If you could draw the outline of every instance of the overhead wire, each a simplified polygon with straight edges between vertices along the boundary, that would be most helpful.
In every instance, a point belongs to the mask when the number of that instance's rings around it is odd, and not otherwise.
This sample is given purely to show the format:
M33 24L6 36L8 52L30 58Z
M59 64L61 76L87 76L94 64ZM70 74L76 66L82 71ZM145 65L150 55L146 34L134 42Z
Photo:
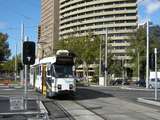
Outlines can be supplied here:
M21 28L17 27L10 27L6 28L0 28L0 30L19 30ZM25 26L25 30L26 29L38 28L38 25L34 25L36 26Z
M26 20L31 20L32 18L14 9L14 7L11 8L8 8L8 6L4 4L2 5L2 3L1 3L1 7L5 7L5 10L7 10L7 11L19 16L20 16L26 19ZM2 1L1 1L2 2ZM6 1L5 2L6 2Z

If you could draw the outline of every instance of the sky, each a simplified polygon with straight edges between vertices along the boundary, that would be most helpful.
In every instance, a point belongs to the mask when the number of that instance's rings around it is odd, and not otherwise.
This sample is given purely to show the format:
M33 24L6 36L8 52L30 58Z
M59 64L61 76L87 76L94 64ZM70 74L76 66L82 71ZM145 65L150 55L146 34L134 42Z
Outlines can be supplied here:
M29 37L29 40L33 41L37 41L37 26L39 25L40 21L40 1L42 0L0 0L0 32L5 33L7 33L9 37L8 39L9 47L10 47L12 56L14 56L16 52L16 44L17 46L17 53L20 53L21 39L21 24L24 23L24 34Z
M40 21L40 4L41 0L0 0L0 32L5 33L7 33L9 37L8 40L9 45L11 50L12 56L14 56L16 52L15 53L16 49L15 48L17 44L17 52L20 53L21 29L21 24L24 23L25 32L25 36L28 36L30 41L37 41L37 26L39 25ZM138 22L140 23L144 23L148 19L155 24L160 25L160 0L138 0Z

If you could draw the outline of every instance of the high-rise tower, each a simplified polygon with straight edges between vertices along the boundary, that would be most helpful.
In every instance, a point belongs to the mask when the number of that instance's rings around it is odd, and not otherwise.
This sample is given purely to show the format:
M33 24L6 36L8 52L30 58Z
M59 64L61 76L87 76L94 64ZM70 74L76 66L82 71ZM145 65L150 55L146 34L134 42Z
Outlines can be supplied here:
M95 33L93 34L105 35L106 33L106 28L108 32L108 37L111 41L112 50L111 51L117 59L123 59L127 60L131 58L126 54L126 49L129 45L128 41L127 41L129 34L132 34L134 30L138 29L137 28L138 22L137 24L138 19L137 14L137 0L60 0L60 32L59 34L60 38L65 38L70 36L71 35L79 36L80 35L84 35L89 31Z
M40 58L41 57L43 57L48 56L53 54L55 49L54 50L55 42L55 41L59 39L59 0L41 0L41 14L40 31L40 36L38 42L39 46L38 47L40 48L38 48L41 54Z

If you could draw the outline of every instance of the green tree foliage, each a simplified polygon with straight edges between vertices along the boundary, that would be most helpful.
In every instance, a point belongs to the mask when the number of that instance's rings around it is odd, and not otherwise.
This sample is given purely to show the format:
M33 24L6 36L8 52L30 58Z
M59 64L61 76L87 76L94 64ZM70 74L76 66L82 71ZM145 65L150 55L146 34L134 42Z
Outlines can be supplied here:
M130 46L127 50L129 55L130 55L132 59L131 60L132 68L131 68L133 71L133 76L137 76L138 70L138 51L139 53L139 61L141 77L143 77L144 79L146 68L146 38L147 40L146 35L146 27L142 26L144 27L141 27L135 32L136 33L131 35L129 40ZM153 26L151 30L150 28L150 47L149 51L153 53L155 47L158 48L160 48L159 44L160 40L159 41L160 36L159 32L160 32L158 28L159 27L153 28Z
M67 49L76 54L77 59L78 63L80 63L81 64L84 60L87 64L91 64L98 60L99 54L99 45L100 40L98 36L88 35L87 36L77 37L71 37L67 39L61 40L60 39L56 46L58 47L55 49Z
M0 62L8 60L9 56L10 56L10 52L9 45L7 41L8 35L6 34L0 33Z
M86 36L76 37L73 36L67 39L61 40L60 39L58 43L57 41L57 48L55 49L66 49L72 52L76 55L76 62L77 64L75 65L83 64L83 75L87 77L88 75L88 66L89 64L98 63L99 57L99 51L100 39L99 37L94 35L90 33Z
M13 58L3 63L2 67L1 65L1 70L5 72L11 73L15 72L15 57L13 57ZM17 66L17 72L21 72L20 71L22 68L21 60L20 59L20 55L18 55L17 58L17 63L16 68Z
M107 48L108 46L107 57L107 68L108 74L113 75L116 77L120 77L122 74L123 67L122 66L122 60L117 60L114 58L114 54L112 52L112 44L111 46L112 40L110 39L107 40L108 45ZM101 40L102 50L102 58L105 63L105 40ZM103 71L104 73L104 70Z

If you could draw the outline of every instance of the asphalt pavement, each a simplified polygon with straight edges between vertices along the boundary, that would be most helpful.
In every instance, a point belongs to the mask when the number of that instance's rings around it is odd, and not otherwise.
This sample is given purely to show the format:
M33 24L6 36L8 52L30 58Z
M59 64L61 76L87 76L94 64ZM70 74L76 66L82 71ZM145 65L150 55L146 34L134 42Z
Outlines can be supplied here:
M35 93L33 89L29 89L27 94L28 98L27 110L21 110L19 111L11 110L10 105L10 98L15 96L19 97L24 95L24 91L22 87L6 86L0 86L0 120L28 120L33 118L39 120L41 119L37 116L41 114L35 115L29 113L38 112L40 113L40 109L43 108L44 112L42 113L48 113L46 119L52 120L160 120L160 113L159 115L160 108L157 106L144 103L140 103L136 98L154 98L154 90L148 90L141 88L140 89L132 87L132 90L129 86L117 87L102 87L98 86L84 87L77 87L77 91L75 96L70 96L66 95L54 98L47 99L37 92ZM44 106L39 108L39 100L41 100L43 104L40 105ZM21 114L25 112L27 114Z

